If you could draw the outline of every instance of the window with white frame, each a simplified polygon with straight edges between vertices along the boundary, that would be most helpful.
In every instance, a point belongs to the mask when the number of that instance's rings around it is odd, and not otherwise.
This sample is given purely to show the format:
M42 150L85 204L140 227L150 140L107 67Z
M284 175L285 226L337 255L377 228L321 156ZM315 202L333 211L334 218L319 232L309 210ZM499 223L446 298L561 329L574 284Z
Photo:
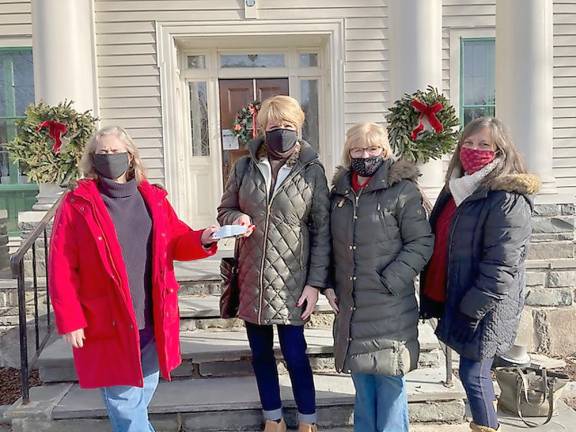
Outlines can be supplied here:
M460 117L464 125L476 118L483 116L495 116L495 38L461 38L460 50Z

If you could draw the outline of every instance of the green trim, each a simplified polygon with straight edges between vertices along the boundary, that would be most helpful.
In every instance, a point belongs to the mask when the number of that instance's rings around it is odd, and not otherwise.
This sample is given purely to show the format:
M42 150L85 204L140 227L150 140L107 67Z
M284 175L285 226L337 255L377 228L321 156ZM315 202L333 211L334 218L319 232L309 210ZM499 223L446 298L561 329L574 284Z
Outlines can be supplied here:
M38 185L35 183L26 183L22 184L0 184L0 192L22 191L31 191L38 190Z
M464 60L464 48L465 42L492 41L496 42L494 37L484 37L468 38L460 37L460 68L459 73L460 77L459 84L459 95L460 99L459 108L459 116L462 126L464 126L463 122L464 120L464 112L466 108L491 108L496 109L496 104L474 105L465 105L463 101L464 101L464 88L463 84Z
M27 52L32 50L32 47L0 47L0 53L7 52Z

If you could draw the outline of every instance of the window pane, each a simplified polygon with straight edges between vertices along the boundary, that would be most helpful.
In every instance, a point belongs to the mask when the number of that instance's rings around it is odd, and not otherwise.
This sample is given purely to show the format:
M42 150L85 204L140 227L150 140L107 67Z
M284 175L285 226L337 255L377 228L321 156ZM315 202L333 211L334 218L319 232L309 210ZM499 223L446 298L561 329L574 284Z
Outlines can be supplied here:
M192 145L192 152L193 156L210 156L208 121L207 92L207 86L206 82L189 82L190 100L191 129Z
M300 66L303 67L317 67L318 65L318 54L314 53L304 53L300 54Z
M24 50L16 50L0 51L0 117L7 117L22 116L26 108L29 104L34 102L34 82L33 75L32 52L29 48Z
M5 184L10 183L10 175L11 167L9 161L9 154L5 147L6 143L12 139L13 139L16 134L15 120L4 119L0 119L0 183Z
M495 106L487 106L485 107L464 107L463 114L463 119L465 125L476 118L486 116L495 116Z
M302 133L303 133L303 138L307 141L318 151L319 149L319 118L318 95L318 80L302 80L301 83L301 96L300 94L301 105L306 115Z
M463 40L462 47L462 103L464 106L469 105L475 105L479 106L495 104L495 43L494 39L486 39L484 40Z
M206 59L204 55L193 55L187 57L187 65L189 69L205 69L206 65Z
M253 67L266 68L285 67L285 60L283 54L240 54L236 55L220 55L220 64L222 68L242 68Z

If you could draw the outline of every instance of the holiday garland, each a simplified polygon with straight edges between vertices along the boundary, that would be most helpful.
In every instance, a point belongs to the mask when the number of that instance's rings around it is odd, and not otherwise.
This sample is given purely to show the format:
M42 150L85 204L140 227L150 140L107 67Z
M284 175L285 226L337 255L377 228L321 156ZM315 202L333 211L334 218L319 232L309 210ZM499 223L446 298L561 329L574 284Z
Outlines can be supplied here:
M260 109L261 103L258 101L254 101L240 110L236 115L233 126L233 134L238 137L239 142L243 144L247 143L256 137L258 132L256 122L256 117Z
M402 99L396 101L386 116L389 140L394 152L403 158L419 163L425 163L432 159L438 159L454 150L458 140L460 122L456 116L455 109L443 95L438 93L436 88L429 85L425 91L419 90L412 94L405 94ZM425 122L430 125L431 129L425 129Z
M51 106L43 103L29 105L25 112L25 117L17 121L17 136L6 146L13 161L19 163L21 169L31 181L39 183L49 183L66 184L70 180L78 177L78 165L86 144L95 131L96 119L89 112L79 113L72 108L72 101L66 101L55 106Z

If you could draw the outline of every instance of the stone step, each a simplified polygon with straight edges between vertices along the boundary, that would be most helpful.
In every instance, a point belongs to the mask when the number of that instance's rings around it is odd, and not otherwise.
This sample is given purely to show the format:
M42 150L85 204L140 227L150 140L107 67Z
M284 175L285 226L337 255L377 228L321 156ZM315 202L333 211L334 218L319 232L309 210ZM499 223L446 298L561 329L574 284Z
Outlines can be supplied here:
M254 377L229 377L208 379L186 379L160 383L149 409L152 421L158 431L245 431L258 430L261 422L260 402ZM31 399L35 402L27 406L14 405L6 414L13 419L14 432L20 432L16 419L27 418L28 431L33 429L34 415L38 410L50 414L50 425L46 420L36 429L48 432L80 430L90 432L106 430L105 410L98 390L82 390L75 384L53 384L31 389ZM464 392L458 380L451 389L443 385L444 369L423 369L411 372L406 378L411 423L447 422L460 424L464 418ZM330 430L351 425L354 400L354 387L348 375L316 374L315 381L320 430ZM288 424L294 428L296 420L295 404L288 375L280 375L281 390Z
M250 362L250 350L244 328L226 331L198 331L181 333L181 350L183 361L182 365L173 372L175 377L211 377L252 375L252 368ZM41 380L45 382L57 382L76 381L76 374L74 369L71 348L64 342L62 338L58 338L54 343L45 348L40 357L38 363ZM331 329L305 329L308 348L308 353L315 371L334 371L333 350L333 339ZM420 341L421 347L420 368L442 367L444 363L444 356L430 326L424 323L420 328ZM275 348L277 358L281 360L281 353L276 337ZM285 371L282 364L280 370Z

